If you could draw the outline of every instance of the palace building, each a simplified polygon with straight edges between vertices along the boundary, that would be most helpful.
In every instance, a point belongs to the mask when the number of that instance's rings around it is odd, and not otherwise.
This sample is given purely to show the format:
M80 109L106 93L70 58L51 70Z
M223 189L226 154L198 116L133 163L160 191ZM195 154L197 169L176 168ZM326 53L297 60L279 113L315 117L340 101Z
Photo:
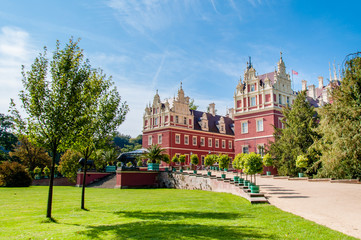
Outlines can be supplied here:
M258 75L252 64L250 58L245 70L244 75L238 82L234 95L234 108L229 109L226 116L217 115L214 102L210 104L208 113L189 109L189 97L185 97L181 84L177 97L162 102L157 92L154 97L153 103L146 106L144 115L143 128L143 147L146 148L153 144L160 144L171 158L175 155L186 155L186 165L189 165L190 155L197 154L202 166L204 157L209 154L227 154L233 159L236 154L254 152L263 154L266 146L270 141L274 141L274 127L283 128L281 108L287 106L291 106L296 98L297 93L292 90L290 75L286 71L286 67L281 54L275 71ZM319 87L317 88L313 85L307 87L307 81L302 81L302 90L307 90L308 100L313 106L318 107L330 102L329 90L333 84L341 84L337 79L332 79L329 85L323 87L323 78L319 77Z
M274 126L281 128L282 126L281 120L282 118L281 108L284 106L291 106L297 94L292 90L290 75L286 73L286 67L281 55L277 64L277 68L274 72L258 75L253 67L250 59L244 74L244 79L239 81L234 95L235 111L234 115L235 135L235 153L241 153L256 152L262 155L266 144L270 141L273 141Z
M171 158L175 155L186 155L186 160L185 164L189 166L190 160L190 155L197 154L200 160L199 165L203 165L205 156L209 154L226 154L234 159L234 123L231 116L220 116L216 114L215 103L209 104L209 112L203 112L195 110L190 110L189 105L189 97L185 97L184 91L181 85L176 98L169 100L167 99L162 102L157 92L154 97L153 103L146 106L143 121L143 148L147 148L153 144L159 144Z

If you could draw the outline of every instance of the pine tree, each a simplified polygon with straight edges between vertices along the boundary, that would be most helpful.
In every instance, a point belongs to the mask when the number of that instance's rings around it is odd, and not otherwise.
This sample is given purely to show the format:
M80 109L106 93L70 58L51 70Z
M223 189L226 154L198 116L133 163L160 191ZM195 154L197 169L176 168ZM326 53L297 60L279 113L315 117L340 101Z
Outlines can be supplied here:
M318 130L322 137L317 143L317 147L323 155L319 158L322 165L319 175L323 177L348 178L357 178L361 177L361 147L359 143L361 142L361 58L358 57L346 62L344 77L340 86L335 86L331 94L333 103L326 106L320 110L320 125Z
M303 91L298 94L292 107L293 108L286 107L282 109L284 129L276 128L274 133L275 141L269 145L269 151L276 160L274 164L278 169L279 174L284 175L296 175L298 171L295 164L297 156L302 154L308 156L308 149L313 144L315 139L318 139L318 133L314 130L317 125L317 114L314 109L307 100L306 92Z

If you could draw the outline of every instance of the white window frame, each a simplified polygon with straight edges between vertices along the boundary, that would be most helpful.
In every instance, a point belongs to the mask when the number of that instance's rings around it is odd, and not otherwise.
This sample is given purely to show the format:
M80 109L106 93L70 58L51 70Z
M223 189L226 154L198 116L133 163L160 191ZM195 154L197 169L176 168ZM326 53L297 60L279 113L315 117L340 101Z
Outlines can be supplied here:
M197 144L197 136L193 136L192 138L193 146L196 146Z
M242 148L242 153L249 153L249 145L243 145ZM247 152L243 151L246 149L244 148L247 148Z
M152 136L148 136L148 145L152 145Z
M257 132L261 132L264 131L264 123L263 118L259 119L256 119L256 130ZM261 125L258 124L261 123Z
M212 147L212 138L208 138L208 147Z
M219 148L219 139L215 139L215 147L218 148Z
M232 141L229 140L228 145L230 150L231 149L233 148L233 144Z
M226 141L224 140L222 140L222 149L225 149L226 147Z
M175 117L175 123L179 123L179 116L177 114Z
M257 153L261 155L263 158L265 151L264 143L260 144L257 144ZM259 147L261 146L263 149L263 153L261 152L260 151Z
M185 145L189 145L189 135L184 135L184 143Z
M248 133L248 121L245 121L241 122L241 133L243 134ZM245 126L244 128L244 124L246 124Z
M201 142L201 146L205 146L205 137L201 137L200 141L201 140L201 141L200 144Z
M187 124L187 118L185 116L183 120L185 121L183 121L186 126Z
M162 144L162 134L159 134L158 137L158 144Z
M251 102L250 105L252 107L257 105L256 100L256 95L255 97L251 97L250 102Z
M175 142L176 144L180 144L180 134L175 134Z
M283 95L279 94L279 104L282 104L282 96Z

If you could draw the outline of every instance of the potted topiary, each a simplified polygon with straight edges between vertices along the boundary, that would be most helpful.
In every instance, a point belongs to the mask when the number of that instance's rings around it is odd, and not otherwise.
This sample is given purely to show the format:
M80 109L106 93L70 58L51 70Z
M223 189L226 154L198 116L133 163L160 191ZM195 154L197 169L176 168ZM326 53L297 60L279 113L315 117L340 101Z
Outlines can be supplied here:
M272 157L268 152L263 158L263 162L264 166L268 167L268 168L272 166L273 166L273 161ZM268 176L272 174L270 173L272 172L268 171L266 173Z
M144 166L143 165L143 162L140 158L137 162L137 166L140 167Z
M252 185L251 183L249 184L251 191L251 193L257 193L259 192L259 188L256 184L256 181L255 174L260 173L262 173L263 169L263 165L261 156L260 155L253 152L249 154L245 160L244 165L244 169L245 173L251 175L251 176L254 175L254 182Z
M50 174L50 170L47 166L43 169L44 177L44 178L48 178Z
M35 179L38 179L36 180L41 179L40 172L41 174L41 168L39 168L38 166L34 168Z
M197 154L192 154L191 157L191 163L193 164L195 169L193 171L194 174L198 173L197 172L197 166L199 162L199 159Z
M186 156L185 155L180 155L179 157L179 161L181 166L180 167L182 171L183 167L183 166L186 159Z
M163 153L165 150L166 149L162 149L160 145L156 144L154 144L149 147L145 153L143 153L143 157L150 160L152 162L148 164L148 170L153 171L159 171L159 163L163 158Z
M125 165L129 168L132 167L132 163L130 162L129 162Z
M239 154L238 153L232 162L232 165L235 170L236 168L237 176L234 176L234 182L239 183L240 183L240 179L238 175L239 171L239 170L243 169L241 167L241 160L244 154L242 153ZM242 182L243 184L243 179L241 180Z
M303 177L304 175L302 171L302 169L307 167L308 165L308 159L307 157L303 155L299 155L296 160L296 166L298 169L299 167L301 171L302 172L298 173L299 177Z
M221 154L218 158L219 164L219 166L222 170L223 168L226 173L228 168L228 167L230 163L230 157L229 159L228 155L224 154L222 156ZM221 176L223 178L227 177L225 176L227 175L223 173Z
M212 155L207 155L204 159L204 163L207 168L208 166L208 170L207 175L210 176L211 176L211 171L210 173L209 169L212 169L212 165L214 164L214 157L213 159Z
M163 157L162 161L167 164L169 165L166 167L165 166L165 171L168 172L170 162L170 158L168 154L164 154Z
M171 161L175 164L179 163L179 157L178 159L177 155L174 155ZM173 167L173 171L176 171L176 168Z

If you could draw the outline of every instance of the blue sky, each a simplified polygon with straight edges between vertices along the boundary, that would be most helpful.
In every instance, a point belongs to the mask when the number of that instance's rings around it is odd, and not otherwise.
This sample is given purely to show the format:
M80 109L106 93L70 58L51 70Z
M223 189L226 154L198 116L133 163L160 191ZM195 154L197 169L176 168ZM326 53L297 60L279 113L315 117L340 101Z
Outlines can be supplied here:
M236 86L245 69L248 56L251 56L253 65L259 74L273 71L282 51L288 73L293 69L300 74L294 77L294 90L301 90L301 79L317 85L317 76L323 76L326 83L329 76L329 63L341 64L347 54L360 51L361 35L361 22L358 17L361 3L352 1L233 0L118 0L79 0L75 1L67 0L50 1L46 0L0 0L0 112L6 113L9 105L9 98L16 98L21 86L21 65L29 66L45 45L50 51L55 48L56 39L65 44L71 36L81 38L80 47L83 48L93 67L102 68L106 74L111 75L123 99L128 102L130 110L126 120L118 130L123 133L135 136L141 133L143 112L147 103L151 101L157 88L162 99L174 97L181 81L186 95L194 99L200 110L206 110L208 103L215 102L219 114L225 114L226 108L233 107L233 95Z

